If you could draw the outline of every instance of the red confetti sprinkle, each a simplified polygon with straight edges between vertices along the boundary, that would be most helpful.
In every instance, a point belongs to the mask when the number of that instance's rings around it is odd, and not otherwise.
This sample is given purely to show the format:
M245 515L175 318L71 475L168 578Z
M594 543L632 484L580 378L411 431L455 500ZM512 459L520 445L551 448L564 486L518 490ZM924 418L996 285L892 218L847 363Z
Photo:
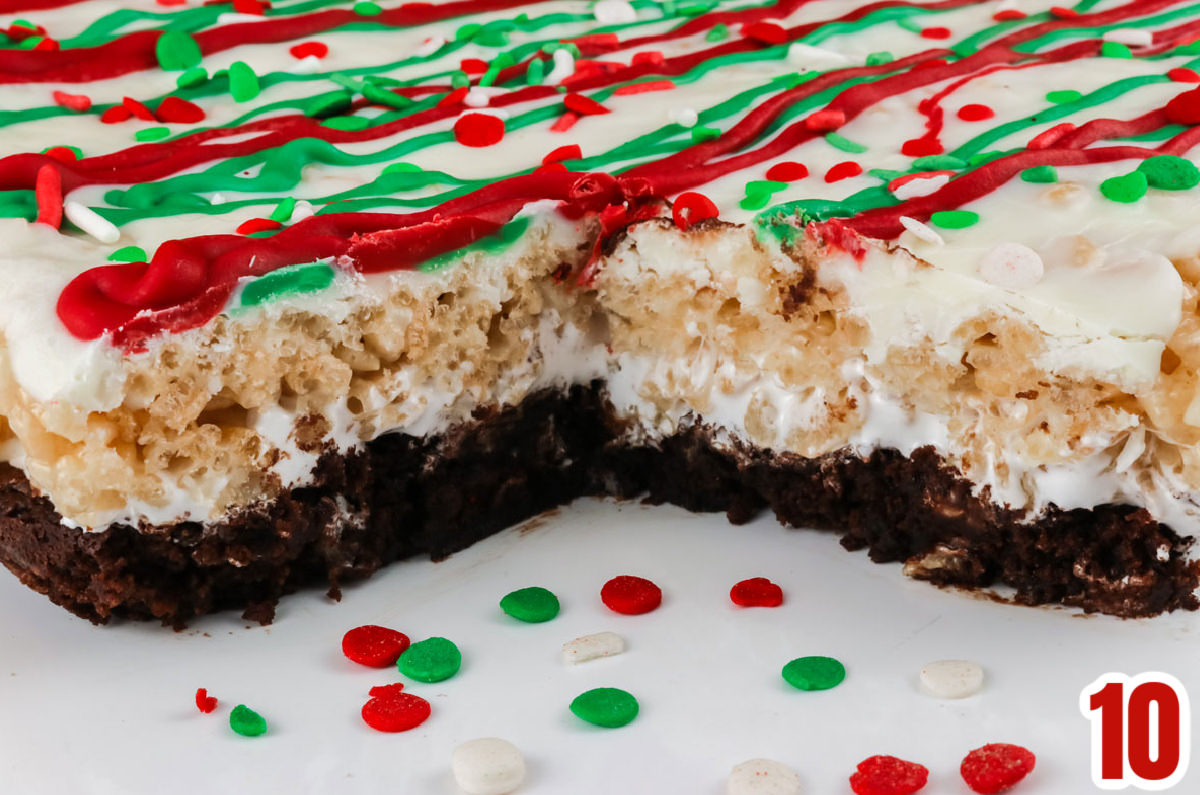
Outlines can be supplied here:
M206 115L201 107L187 100L173 96L167 96L159 105L155 113L156 117L164 123L174 123L193 124L204 120Z
M1023 19L1027 16L1024 12L1016 9L1006 9L998 11L993 14L993 20L997 22L1012 21Z
M46 36L32 48L36 51L60 51L60 46L59 42Z
M342 650L344 655L353 662L369 667L383 668L395 665L399 657L410 646L410 639L404 633L388 628L375 625L363 625L347 631L342 640Z
M270 6L257 0L233 0L232 5L234 10L239 13L261 16L264 15L265 9Z
M928 770L924 766L891 756L882 756L876 755L869 758L858 764L856 772L849 779L851 788L855 795L911 795L924 787L928 778Z
M1069 18L1078 16L1079 12L1073 9L1061 6L1053 6L1050 10L1052 15L1058 18Z
M1167 71L1167 75L1173 82L1194 83L1200 82L1200 74L1192 69L1184 67L1178 67Z
M766 178L773 181L790 182L799 180L808 176L809 172L808 168L804 165L800 163L792 161L784 161L771 166L766 173Z
M61 162L68 163L73 163L77 161L77 157L75 151L68 147L62 146L55 146L46 150L44 154Z
M52 94L55 103L63 107L79 112L84 112L90 109L92 102L90 98L85 95L67 93L63 91L55 90Z
M1065 122L1049 129L1039 134L1030 140L1026 145L1027 149L1034 150L1041 150L1046 149L1052 146L1059 140L1075 130L1075 125L1069 122Z
M824 179L827 183L833 183L848 178L854 177L860 175L863 171L861 165L853 161L844 161L831 167L825 174Z
M968 753L961 764L960 772L964 780L973 791L982 795L994 795L1010 789L1027 776L1035 768L1036 758L1032 752L1020 746L1008 744L999 743L986 745Z
M505 131L504 120L492 115L479 113L468 113L458 118L454 126L455 139L462 145L472 147L484 147L496 144L503 139Z
M308 57L324 58L328 55L329 47L324 43L317 41L311 41L298 44L289 48L289 52L294 58L301 59Z
M809 115L804 121L806 129L817 132L827 132L835 130L845 124L846 118L844 112L834 109L825 109Z
M101 122L107 124L113 124L123 122L129 120L132 116L130 110L123 105L114 105L103 112L100 117Z
M552 163L548 163L538 166L532 173L536 174L547 173L560 173L570 171L563 163L554 162Z
M461 104L469 92L469 88L464 86L453 90L443 97L437 103L438 107Z
M549 129L553 132L564 132L573 127L580 117L576 113L568 112L559 117Z
M989 106L982 104L973 103L962 106L957 112L958 118L964 121L973 122L983 121L993 118L995 114L994 110Z
M942 40L950 38L952 34L951 30L946 27L931 27L920 30L920 37L933 40Z
M247 235L259 232L278 229L282 227L282 223L268 218L254 218L246 221L239 225L236 229L237 234Z
M558 163L565 160L582 159L582 150L578 144L570 144L556 148L542 158L542 164Z
M719 213L717 206L712 201L702 194L694 192L685 192L678 196L672 206L672 215L674 222L678 228L685 231L700 221L717 217Z
M567 109L581 116L607 114L611 112L608 108L596 101L583 95L574 93L568 93L564 98L564 104Z
M785 43L788 39L787 31L780 24L772 22L760 21L742 27L742 33L744 37L753 39L768 45L779 45Z
M195 694L195 703L200 713L209 714L216 710L218 703L218 699L208 695L206 688L198 688Z
M469 75L486 73L489 67L487 61L477 58L468 58L460 60L460 69L464 72Z
M369 691L370 699L362 706L361 714L365 722L372 728L382 732L400 732L410 730L422 724L431 714L431 707L428 701L418 696L403 692L404 684L398 683L373 688Z
M658 91L671 90L676 88L675 82L668 80L655 80L621 86L614 90L614 95L633 95Z
M650 51L642 51L634 54L631 60L631 65L650 65L655 66L660 65L665 62L665 57L661 51L652 50Z
M947 65L948 61L944 58L934 58L917 64L913 67L913 71L922 69L942 67Z
M35 194L37 209L37 222L46 224L56 229L60 228L63 214L63 200L61 175L57 167L46 163L40 167L37 173L35 183Z
M916 158L941 154L944 150L939 140L922 137L917 139L911 139L905 142L901 148L901 152L906 156Z
M1194 125L1200 122L1200 89L1192 89L1178 95L1170 100L1165 107L1165 112L1168 120L1175 124Z
M154 114L144 103L129 97L122 98L122 105L130 112L132 116L145 121L158 121Z
M168 7L178 6L186 4L187 0L156 0L157 5Z
M602 51L612 49L619 46L620 42L616 33L609 32L591 34L568 40L563 40L567 43L572 43L581 49L596 50Z
M734 604L744 607L777 607L783 603L783 593L781 587L762 576L750 579L744 580L734 585L730 592L730 597Z
M649 580L634 576L622 575L609 580L601 589L601 600L607 607L615 612L626 615L635 615L647 613L654 610L661 604L662 594L661 589ZM692 225L699 219L689 216L688 225Z

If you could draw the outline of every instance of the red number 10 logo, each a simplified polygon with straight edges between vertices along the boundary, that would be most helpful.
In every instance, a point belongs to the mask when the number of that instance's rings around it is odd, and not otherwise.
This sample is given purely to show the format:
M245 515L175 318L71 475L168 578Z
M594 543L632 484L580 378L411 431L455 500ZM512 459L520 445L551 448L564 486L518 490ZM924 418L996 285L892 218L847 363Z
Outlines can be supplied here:
M1118 673L1106 673L1084 689L1080 697L1080 709L1092 724L1091 776L1094 784L1102 790L1119 790L1131 786L1144 790L1161 791L1172 787L1182 779L1189 767L1191 728L1190 708L1187 693L1180 681L1169 674L1154 672L1131 677Z

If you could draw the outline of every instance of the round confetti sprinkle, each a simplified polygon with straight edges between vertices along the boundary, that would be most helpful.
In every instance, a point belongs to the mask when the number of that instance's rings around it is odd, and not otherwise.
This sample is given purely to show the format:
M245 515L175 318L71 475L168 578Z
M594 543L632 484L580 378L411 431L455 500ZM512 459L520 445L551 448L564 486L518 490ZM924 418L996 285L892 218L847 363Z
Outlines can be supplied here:
M1053 166L1046 165L1027 168L1020 173L1020 177L1023 181L1031 183L1054 183L1058 181L1057 171Z
M997 245L981 258L978 270L981 277L989 283L1008 289L1023 289L1031 287L1040 282L1044 275L1044 264L1040 254L1023 244L1007 242Z
M496 116L480 113L468 113L463 115L456 121L453 129L456 141L465 146L474 147L484 147L494 145L503 139L505 131L505 125L503 120Z
M1020 746L1008 744L988 744L967 754L960 767L960 772L964 780L973 791L982 795L994 795L1010 789L1027 776L1035 768L1036 758L1032 752Z
M617 688L596 688L583 693L570 702L570 711L582 720L604 728L617 728L627 725L636 717L639 711L639 705L634 696L628 692Z
M792 161L784 161L771 166L767 171L765 176L768 180L786 182L796 181L808 177L809 171L805 165Z
M1149 187L1164 190L1188 190L1200 184L1200 169L1188 159L1173 155L1160 155L1148 158L1142 161L1137 170L1145 175Z
M809 656L794 659L784 666L781 673L783 678L787 683L800 690L813 691L827 690L837 686L845 679L846 672L843 664L834 658L823 656Z
M455 675L461 667L462 657L458 647L450 640L440 637L432 637L413 644L399 656L398 667L402 674L420 682L431 683L443 681Z
M862 174L863 170L859 163L852 161L843 161L831 167L825 174L824 179L827 183L833 183L845 179L854 177Z
M392 684L372 688L369 692L370 698L361 709L361 716L370 727L378 731L392 733L410 730L422 724L431 715L431 705L423 698L403 691L404 684Z
M920 671L920 681L922 689L928 694L939 698L952 699L962 699L976 694L983 688L984 674L982 667L976 662L964 660L941 660L926 664Z
M727 781L727 795L800 795L802 790L799 776L791 769L781 763L767 759L753 759L733 767Z
M560 608L559 600L552 592L544 588L534 586L516 590L505 595L500 601L500 607L506 614L520 621L531 623L539 623L549 621L558 615Z
M210 714L215 710L218 704L218 700L214 697L208 695L206 688L199 688L195 694L195 702L199 711L205 714Z
M410 645L410 639L404 633L388 628L375 625L365 625L350 630L342 637L342 653L352 661L361 665L376 668L384 668L395 664L401 655Z
M1165 105L1164 110L1168 120L1173 124L1194 125L1200 123L1200 88L1195 88L1184 92L1174 97Z
M156 57L161 68L168 71L180 71L197 66L202 61L202 52L200 47L193 37L186 32L179 30L167 30L162 33L155 42Z
M674 222L678 228L685 231L701 221L717 217L719 212L717 206L704 195L693 192L685 192L678 196L672 206L672 215Z
M244 705L237 705L231 712L229 720L231 729L237 734L248 737L259 736L267 732L267 722L262 716Z
M978 222L979 216L976 212L961 210L953 210L949 211L940 211L932 213L929 221L936 226L946 229L960 229L969 227Z
M911 795L924 787L928 778L928 770L924 766L892 756L873 756L858 764L856 772L850 777L850 786L855 795Z
M1125 175L1108 178L1101 183L1100 188L1102 195L1112 201L1122 203L1133 203L1141 199L1147 192L1149 184L1146 174L1140 171L1134 171Z
M453 750L451 760L452 773L459 788L467 795L506 795L518 789L524 780L526 769L523 755L514 745L500 738L482 738L465 742Z
M759 577L741 581L734 585L730 592L730 597L734 604L745 607L775 607L781 605L783 600L783 593L781 587L764 577Z
M994 110L989 106L983 104L973 103L962 106L957 112L957 116L961 121L974 122L984 121L993 118L995 114Z
M242 61L236 61L228 69L229 88L231 95L236 102L245 102L256 98L259 94L261 89L258 76L250 66Z
M601 589L601 600L607 607L615 612L626 615L635 615L647 613L660 606L662 598L661 589L651 581L636 576L622 575L609 580Z

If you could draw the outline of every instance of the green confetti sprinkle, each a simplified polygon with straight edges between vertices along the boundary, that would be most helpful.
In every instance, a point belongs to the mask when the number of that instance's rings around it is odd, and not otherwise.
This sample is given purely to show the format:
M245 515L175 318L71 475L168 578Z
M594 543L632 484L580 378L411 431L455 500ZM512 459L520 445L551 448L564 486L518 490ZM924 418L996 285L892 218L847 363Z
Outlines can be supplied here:
M382 7L378 4L369 0L364 0L361 2L357 2L353 7L353 11L357 14L363 16L375 16L382 13Z
M575 715L588 723L605 728L618 728L627 725L638 715L639 705L635 697L628 692L617 688L597 688L582 693L571 702L569 709Z
M455 89L467 87L471 85L469 76L462 72L457 72L451 76L451 86Z
M36 30L37 26L30 21L22 18L22 19L13 20L11 26L24 28L30 30Z
M968 163L960 158L949 155L932 155L915 159L912 164L913 168L921 171L944 170L958 170L966 167Z
M834 658L822 656L809 656L794 659L785 665L781 672L783 678L787 683L800 690L811 691L827 690L835 687L844 681L846 673L844 665Z
M413 173L422 171L422 169L414 164L402 162L396 162L385 167L382 172L383 174L400 173Z
M1082 98L1082 92L1075 90L1058 90L1049 92L1045 95L1045 99L1049 102L1057 104L1063 104L1077 101Z
M756 211L762 209L770 202L771 196L769 192L748 194L739 202L739 206L743 209L750 211Z
M1147 192L1149 185L1147 175L1141 171L1134 171L1128 174L1107 179L1101 183L1100 188L1102 195L1112 201L1122 203L1132 203L1141 199Z
M142 142L151 142L161 140L170 136L170 128L158 126L139 130L134 133L135 140Z
M499 605L506 614L520 621L531 623L541 623L555 618L560 610L559 600L552 591L539 587L528 587L510 592L500 600Z
M341 90L318 95L309 102L305 109L305 114L312 118L324 118L337 115L346 111L353 105L353 94L348 91Z
M449 640L441 637L432 637L413 644L398 659L398 668L402 674L420 682L431 683L441 682L454 676L460 670L462 659L461 653L455 644Z
M526 72L526 85L540 85L544 82L545 74L546 62L540 59L534 59L529 65Z
M268 218L282 223L288 221L291 217L294 211L296 200L292 197L287 197L278 204L270 214Z
M238 705L231 712L229 720L231 729L237 734L248 737L255 737L265 734L267 730L266 720L260 715L244 705Z
M242 61L238 61L229 66L228 73L230 92L234 100L238 102L245 102L256 98L261 90L258 76L249 65Z
M202 51L193 37L184 31L176 30L166 30L155 42L155 54L161 69L168 71L181 71L190 69L198 66L202 59Z
M886 64L895 60L894 55L888 51L879 51L868 54L865 62L867 66L874 66Z
M194 67L188 69L178 76L176 83L177 87L182 88L190 88L202 85L208 81L209 77L206 69L202 67Z
M704 126L696 126L691 129L691 138L694 143L699 143L717 138L721 135L721 131L715 128Z
M859 154L866 152L870 148L865 145L853 141L835 132L829 132L824 136L826 141L833 147L845 152Z
M1030 183L1054 183L1058 181L1056 169L1048 165L1043 165L1030 168L1021 172L1020 177L1023 181Z
M958 210L933 212L929 220L938 227L946 229L961 229L969 227L978 222L979 214L972 211Z
M108 261L125 262L147 262L147 253L141 247L135 246L125 246L111 253L107 258Z
M45 40L45 36L31 36L20 41L17 45L18 49L27 50L32 50L38 46L41 42Z
M334 277L334 269L323 263L290 266L279 269L246 284L242 290L239 304L244 307L257 306L272 300L292 295L306 294L326 289L332 284Z
M322 126L329 128L345 131L357 131L365 129L370 126L370 120L362 117L352 116L334 116L323 121Z
M455 41L469 41L476 35L483 30L483 25L478 23L468 23L459 27L455 33Z
M365 83L362 87L361 94L369 101L373 103L399 109L406 108L413 104L413 100L407 97L370 83Z
M1133 57L1132 51L1127 45L1116 42L1107 41L1102 44L1101 53L1102 57L1129 59Z
M1191 161L1175 155L1160 155L1148 158L1139 165L1137 170L1145 175L1149 187L1170 191L1188 190L1200 184L1200 169Z
M730 31L727 25L719 23L711 28L705 36L706 41L714 43L726 40L730 37Z

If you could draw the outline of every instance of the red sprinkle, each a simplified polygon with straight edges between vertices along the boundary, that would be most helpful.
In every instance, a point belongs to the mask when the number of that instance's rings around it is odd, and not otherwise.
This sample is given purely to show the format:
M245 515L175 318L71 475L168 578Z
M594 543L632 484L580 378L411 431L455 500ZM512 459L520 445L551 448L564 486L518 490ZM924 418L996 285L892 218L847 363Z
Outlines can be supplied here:
M410 638L399 631L376 625L364 625L350 630L342 637L342 653L353 662L369 667L383 668L395 665L399 657L410 645Z
M611 112L608 108L596 101L583 95L574 93L568 93L564 98L564 104L567 109L581 116L607 114Z
M329 51L329 47L324 43L317 41L310 41L294 45L289 49L289 53L294 57L298 59L302 59L306 57L315 57L319 59L326 57Z
M57 90L51 93L55 103L63 107L79 112L84 112L90 109L92 102L90 98L85 95L73 94Z
M1070 18L1079 16L1079 12L1073 9L1061 6L1053 6L1050 10L1052 15L1058 18Z
M233 0L232 5L234 10L239 13L262 16L268 6L258 0Z
M361 714L365 722L372 728L382 732L401 732L415 728L423 723L431 714L431 707L428 701L418 696L403 692L404 684L398 683L371 688L369 692L371 698L362 706Z
M920 62L913 67L913 71L924 69L942 67L948 65L948 61L944 58L934 58L927 61Z
M853 161L843 161L830 168L826 173L824 178L827 183L833 183L848 178L854 177L860 175L863 171L861 165Z
M906 156L916 158L941 154L944 150L941 144L935 139L923 137L906 141L901 148L901 152Z
M56 229L60 228L63 214L63 200L61 175L57 167L46 163L40 167L36 175L35 188L35 195L37 207L37 222L49 225Z
M282 223L268 218L254 218L246 221L239 225L236 229L237 234L247 235L259 232L278 229L282 227Z
M551 162L538 166L532 173L537 174L559 172L566 172L570 170L562 163L558 162Z
M476 58L467 58L460 61L460 69L464 72L469 75L486 73L489 67L487 61Z
M1184 67L1179 67L1171 69L1167 72L1167 76L1173 81L1187 83L1196 83L1200 82L1200 74L1192 69Z
M694 192L685 192L678 196L672 206L672 215L674 222L678 228L685 231L700 221L717 217L719 213L717 206L712 201L702 194Z
M218 704L218 699L208 695L206 688L198 688L195 694L195 703L198 709L201 713L208 714L212 713L216 708Z
M942 40L950 38L952 34L951 30L946 27L929 27L921 30L920 37L933 40Z
M36 51L60 51L60 43L56 40L46 37L37 43L33 48Z
M1076 129L1074 124L1069 122L1065 122L1044 131L1033 138L1027 144L1027 149L1034 150L1041 150L1049 148L1062 138Z
M730 597L734 604L744 607L777 607L783 603L783 593L781 587L762 576L741 581L734 585L730 592Z
M788 39L788 33L779 23L760 21L742 27L742 33L744 37L753 39L767 45L779 45L785 43Z
M467 113L458 118L454 126L455 139L462 145L472 147L484 147L496 144L503 139L505 132L504 120L492 115L479 113Z
M806 129L816 132L827 132L835 130L845 124L846 118L844 112L834 109L827 109L811 113L804 121Z
M1020 20L1026 18L1027 15L1022 11L1015 9L1007 9L995 12L993 15L993 20L999 22Z
M78 159L74 150L64 146L55 146L46 150L44 154L61 162L68 163L74 163Z
M768 169L765 176L769 180L785 182L790 182L802 179L809 175L809 171L807 167L800 163L792 161L783 161L772 166Z
M122 98L122 105L130 112L132 116L145 121L158 121L154 114L144 103L129 97Z
M957 115L960 120L971 122L975 122L987 120L993 118L995 114L994 110L988 105L973 103L962 106L957 112Z
M551 125L550 130L553 132L564 132L572 128L579 119L578 115L571 112L566 112Z
M542 158L542 164L558 163L565 160L582 159L582 152L579 144L570 144L556 148Z
M860 762L856 771L849 779L851 788L855 795L911 795L924 787L928 778L928 770L924 766L895 757L877 755Z
M601 589L601 600L607 607L615 612L626 615L635 615L647 613L660 606L662 598L661 589L651 581L636 576L622 575L609 580ZM696 219L689 219L689 224L694 223Z
M186 4L187 0L156 0L156 4L162 6L167 7L178 6Z
M598 33L585 35L574 39L564 40L567 43L572 43L582 49L587 49L590 51L600 50L601 51L615 48L620 45L620 40L616 33L609 32L607 33Z
M1032 752L1021 746L999 743L986 745L968 753L961 764L960 772L964 780L973 791L982 795L992 795L1006 791L1024 779L1035 768L1036 758Z
M1186 91L1172 98L1166 105L1164 109L1169 121L1176 124L1193 125L1200 123L1200 88Z
M443 107L453 105L461 104L469 92L469 88L464 86L453 90L443 97L437 103L437 107Z
M638 52L634 54L631 60L631 65L650 65L655 66L660 65L665 62L665 57L661 51L654 50Z
M123 122L128 120L133 116L128 108L123 105L114 105L103 112L100 116L100 122L107 124L113 124Z
M174 123L193 124L204 120L206 115L201 107L190 101L174 96L167 96L159 105L155 112L156 118L165 123Z
M658 91L671 90L676 87L675 83L670 80L655 80L625 85L617 88L613 93L615 95L633 95Z

